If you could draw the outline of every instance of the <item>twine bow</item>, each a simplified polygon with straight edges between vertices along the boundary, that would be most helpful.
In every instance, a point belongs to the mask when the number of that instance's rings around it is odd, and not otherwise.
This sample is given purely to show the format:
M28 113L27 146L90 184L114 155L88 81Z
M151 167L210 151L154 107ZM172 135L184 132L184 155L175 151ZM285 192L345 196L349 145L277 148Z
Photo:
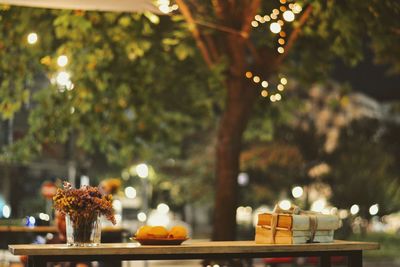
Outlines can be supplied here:
M282 214L299 215L308 215L310 227L310 238L307 242L311 244L314 240L316 232L318 226L317 213L315 212L309 211L305 211L301 210L298 206L293 205L292 204L290 208L286 210L282 209L277 205L275 205L271 218L271 239L272 243L275 243L277 229L278 223L278 215L284 213Z

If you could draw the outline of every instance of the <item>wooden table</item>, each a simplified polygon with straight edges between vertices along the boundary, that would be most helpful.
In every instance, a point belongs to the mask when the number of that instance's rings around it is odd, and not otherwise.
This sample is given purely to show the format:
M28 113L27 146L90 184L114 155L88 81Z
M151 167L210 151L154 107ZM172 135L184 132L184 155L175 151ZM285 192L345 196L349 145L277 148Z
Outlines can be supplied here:
M96 247L69 247L65 245L9 245L9 251L15 255L28 255L30 259L29 266L46 266L46 262L58 262L67 261L71 262L84 261L104 261L127 260L162 260L185 259L217 259L240 258L295 257L300 257L315 256L320 257L321 266L326 267L331 266L330 261L330 256L344 256L348 257L348 265L352 267L362 267L362 250L370 250L379 249L379 244L375 243L344 241L336 241L333 243L324 243L289 245L265 245L257 244L253 241L225 241L223 242L189 242L176 246L142 246L137 243L122 243L102 244Z

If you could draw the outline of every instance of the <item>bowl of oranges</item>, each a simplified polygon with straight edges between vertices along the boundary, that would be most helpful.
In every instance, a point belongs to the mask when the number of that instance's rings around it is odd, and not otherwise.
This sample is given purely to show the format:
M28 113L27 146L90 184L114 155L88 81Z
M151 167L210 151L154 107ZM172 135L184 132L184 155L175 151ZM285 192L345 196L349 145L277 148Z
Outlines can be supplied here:
M188 233L186 228L182 226L174 226L169 230L162 226L150 226L147 225L140 227L137 231L135 235L132 239L137 241L142 245L179 245L183 242L188 239Z

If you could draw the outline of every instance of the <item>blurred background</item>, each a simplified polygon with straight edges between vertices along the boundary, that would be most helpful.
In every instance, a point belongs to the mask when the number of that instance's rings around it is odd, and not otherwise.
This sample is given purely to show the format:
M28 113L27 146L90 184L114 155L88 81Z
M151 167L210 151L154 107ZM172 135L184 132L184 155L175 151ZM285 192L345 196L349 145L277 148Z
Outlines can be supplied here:
M129 242L130 238L141 225L186 226L192 239L211 239L216 236L216 205L223 190L219 184L221 161L217 160L224 128L230 128L224 122L238 115L229 112L231 71L230 56L228 52L209 67L199 49L176 2L150 1L156 9L139 13L44 9L0 4L0 241L1 245L0 266L19 263L19 259L6 252L7 245L13 243L46 243L56 231L52 197L65 180L78 188L84 185L100 186L113 194L117 225L103 236L110 242ZM294 20L284 16L278 30L261 25L278 18L287 10L300 19L309 6L326 13L313 14L302 35L285 63L273 70L259 68L250 52L242 60L246 62L239 82L245 89L255 91L253 101L237 107L247 113L246 105L252 105L251 115L238 130L240 149L231 175L234 213L234 239L252 241L258 213L273 210L275 203L296 204L302 209L337 215L342 219L343 226L335 232L335 238L379 242L382 249L365 253L366 266L400 266L400 134L399 17L400 7L391 1L339 4L331 6L318 1L281 1L262 3L260 15L251 18L252 42L261 50L264 46L278 56L284 53L286 35L296 31L297 24L285 25ZM205 35L215 38L218 52L223 55L224 45L218 38L226 33L213 25ZM196 14L198 20L213 19L206 17L208 5L189 2L189 9L200 6L205 7ZM40 231L12 232L10 226L36 227L47 226ZM315 266L312 261L299 260L276 266ZM366 11L378 14L372 23ZM259 265L273 265L277 262L259 261ZM366 32L358 28L369 27ZM357 22L347 24L352 18ZM103 227L113 227L104 222Z

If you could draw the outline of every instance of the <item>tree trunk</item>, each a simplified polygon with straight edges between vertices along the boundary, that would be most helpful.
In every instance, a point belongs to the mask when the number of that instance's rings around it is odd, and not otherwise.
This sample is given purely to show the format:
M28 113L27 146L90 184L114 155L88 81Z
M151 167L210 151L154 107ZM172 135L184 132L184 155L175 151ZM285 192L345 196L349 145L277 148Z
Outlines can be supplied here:
M241 149L242 136L248 122L252 108L257 95L257 89L253 88L244 77L245 69L245 49L244 45L238 44L238 40L229 40L232 45L228 45L231 49L231 67L228 73L226 82L227 90L227 97L225 110L221 119L219 127L216 151L216 195L214 213L213 240L234 240L236 227L236 214L238 190L237 177L239 170L239 160Z

